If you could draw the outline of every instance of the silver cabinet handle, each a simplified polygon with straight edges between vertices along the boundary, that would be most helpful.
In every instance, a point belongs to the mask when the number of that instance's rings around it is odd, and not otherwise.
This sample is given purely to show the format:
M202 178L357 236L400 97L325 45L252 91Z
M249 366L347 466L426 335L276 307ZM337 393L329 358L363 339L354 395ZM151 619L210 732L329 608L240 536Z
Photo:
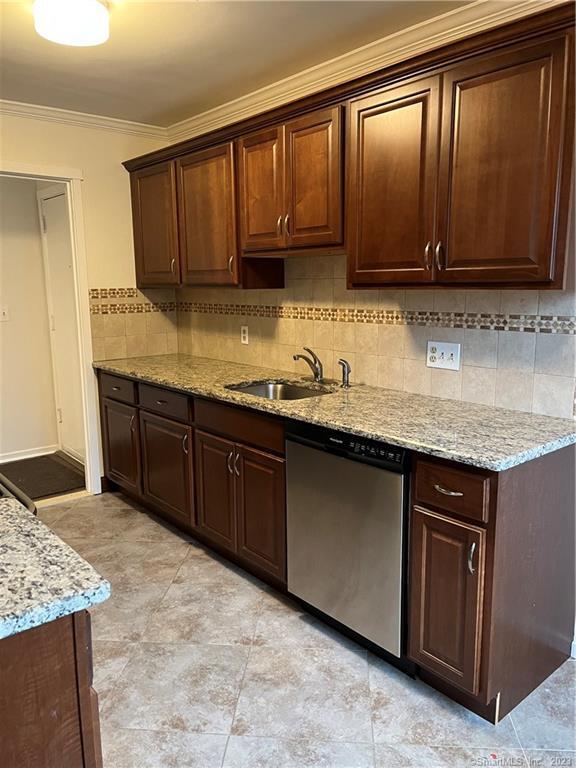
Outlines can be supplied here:
M233 474L232 462L233 458L233 453L231 450L227 457L227 467L230 474Z
M228 271L231 273L229 274L233 274L233 264L234 256L233 254L229 257L228 264Z
M160 400L156 400L156 404L162 406L167 404L167 401L162 399L158 399Z
M129 427L132 432L134 431L135 415L134 413L131 417Z
M286 235L290 237L290 232L289 227L290 217L287 213L284 219L284 230Z
M438 492L444 495L452 497L460 497L465 496L463 492L449 490L438 484L434 484L434 489Z
M170 264L170 269L173 274L174 274L175 270L175 260L176 259L172 258Z
M281 215L278 217L276 230L277 232L277 236L280 236L282 233L282 215Z
M235 457L234 464L234 468L235 472L238 477L240 476L240 472L238 466L238 462L240 458L240 454L236 452Z
M469 549L467 561L468 572L473 576L475 572L473 565L473 560L476 547L476 542L472 542Z
M439 272L443 269L442 260L443 250L443 246L440 240L437 244L435 251L436 261L436 266Z
M114 391L120 391L121 389L121 387L119 386L113 386L112 389Z
M425 270L430 271L432 267L432 253L433 247L431 241L428 241L425 248Z
M187 433L183 436L182 443L182 447L184 454L188 455L188 449L187 445L188 441L188 433Z

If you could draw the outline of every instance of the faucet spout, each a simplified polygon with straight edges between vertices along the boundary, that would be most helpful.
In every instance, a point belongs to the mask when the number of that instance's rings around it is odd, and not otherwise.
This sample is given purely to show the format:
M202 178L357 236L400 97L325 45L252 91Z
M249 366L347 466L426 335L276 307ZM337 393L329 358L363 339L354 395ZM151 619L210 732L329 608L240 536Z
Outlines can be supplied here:
M294 354L293 357L294 361L301 360L306 362L310 368L315 382L323 382L323 366L320 358L310 349L304 346L304 350L310 354L310 357L302 354Z

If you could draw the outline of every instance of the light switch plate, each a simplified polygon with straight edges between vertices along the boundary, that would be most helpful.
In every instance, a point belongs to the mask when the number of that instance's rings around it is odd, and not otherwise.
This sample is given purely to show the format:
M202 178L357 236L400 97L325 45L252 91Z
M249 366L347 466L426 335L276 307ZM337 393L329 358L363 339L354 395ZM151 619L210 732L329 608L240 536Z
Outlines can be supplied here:
M0 322L5 322L10 320L10 316L9 309L7 306L2 306L4 307L0 307Z
M248 326L241 326L240 331L240 339L242 344L248 345L249 343L249 337Z
M453 343L432 341L428 341L427 346L427 354L426 363L428 367L434 368L438 368L456 371L460 370L461 344L457 343Z

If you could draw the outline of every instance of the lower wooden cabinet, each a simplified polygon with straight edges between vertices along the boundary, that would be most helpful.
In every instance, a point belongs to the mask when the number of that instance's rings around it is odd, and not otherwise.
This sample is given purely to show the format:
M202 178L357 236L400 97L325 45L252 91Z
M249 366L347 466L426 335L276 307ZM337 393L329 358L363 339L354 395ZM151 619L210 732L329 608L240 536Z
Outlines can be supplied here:
M195 438L196 468L196 482L198 506L196 528L210 541L232 553L236 550L235 493L235 487L233 471L234 442L196 430Z
M235 470L236 478L237 552L243 559L283 581L286 577L286 524L285 501L285 460L272 455L242 446L236 446Z
M138 493L140 484L140 447L137 409L132 406L103 397L101 411L104 452L104 466L106 476L123 488L133 493Z
M479 692L480 676L482 615L485 551L485 531L481 528L414 506L412 517L410 615L409 655L412 660L462 689L475 695Z
M285 462L282 458L197 430L195 440L197 500L197 530L206 539L238 557L254 570L269 575L285 583L286 570Z
M149 501L171 518L187 527L191 527L194 520L193 463L193 435L191 427L145 411L140 411L140 425L142 456L142 494L144 499Z

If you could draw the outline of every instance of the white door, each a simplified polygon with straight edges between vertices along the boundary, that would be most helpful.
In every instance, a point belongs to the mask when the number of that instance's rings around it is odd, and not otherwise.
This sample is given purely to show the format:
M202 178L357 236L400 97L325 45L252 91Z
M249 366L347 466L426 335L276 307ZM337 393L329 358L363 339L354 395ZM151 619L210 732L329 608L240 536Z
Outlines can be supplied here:
M40 204L44 245L44 251L53 361L55 390L60 449L84 463L84 434L76 301L69 215L66 193L62 192L51 197L41 195Z

